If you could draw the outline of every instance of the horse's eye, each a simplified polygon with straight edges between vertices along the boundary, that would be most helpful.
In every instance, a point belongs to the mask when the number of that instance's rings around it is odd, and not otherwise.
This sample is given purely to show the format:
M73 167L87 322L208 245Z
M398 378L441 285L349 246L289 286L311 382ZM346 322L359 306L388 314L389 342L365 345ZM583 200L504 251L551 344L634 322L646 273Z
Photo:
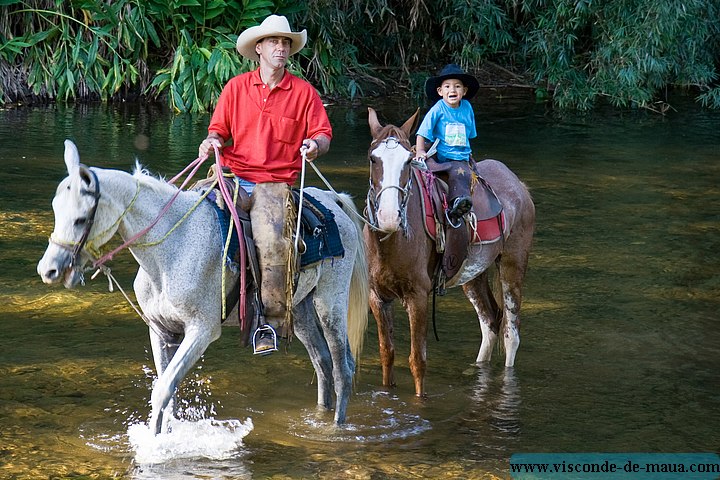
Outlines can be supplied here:
M85 217L82 217L75 220L74 223L75 226L83 226L86 224L87 220Z

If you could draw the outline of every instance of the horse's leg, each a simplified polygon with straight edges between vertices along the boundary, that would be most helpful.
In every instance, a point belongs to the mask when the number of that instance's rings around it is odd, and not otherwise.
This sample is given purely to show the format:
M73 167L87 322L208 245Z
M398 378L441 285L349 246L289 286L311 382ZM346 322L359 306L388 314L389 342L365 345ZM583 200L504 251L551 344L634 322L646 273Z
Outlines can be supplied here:
M385 301L380 298L375 290L371 289L369 297L369 304L377 325L379 345L380 357L382 367L383 385L386 387L395 387L395 383L393 366L395 353L393 335L394 322L393 313L393 305L392 301Z
M163 426L163 416L181 381L205 351L209 344L220 336L220 325L218 321L216 328L208 326L205 330L194 326L186 327L184 338L170 361L154 385L151 397L151 406L152 410L149 428L156 435L160 433Z
M168 332L163 329L160 325L154 324L149 328L149 333L156 372L156 374L159 379L172 359L180 344L181 339L181 335Z
M293 325L294 333L305 347L309 355L317 376L318 384L318 405L327 410L331 410L332 400L332 387L331 383L332 373L332 363L330 351L319 327L319 322L314 308L312 304L312 297L308 296L299 303L293 310L294 321Z
M331 359L332 375L336 400L334 421L337 425L345 422L347 405L352 391L352 379L354 371L354 362L349 354L349 346L347 330L348 296L329 293L323 296L316 295L312 301L314 306ZM325 292L333 292L326 288Z
M157 377L161 376L177 350L179 346L181 335L164 331L159 325L153 324L149 329L149 334L151 343L153 358L156 369Z
M408 315L410 327L410 336L411 344L409 360L410 369L414 379L415 384L416 396L421 397L425 397L424 381L426 372L427 362L426 346L427 342L427 302L428 294L414 293L410 296L406 296L404 301Z
M522 302L522 286L527 266L528 256L530 247L528 241L520 241L516 242L508 241L498 264L503 297L504 323L503 337L506 354L505 367L513 367L515 358L520 342L520 319L519 315Z
M482 335L481 345L476 359L476 363L480 363L487 362L491 359L492 351L497 340L500 324L500 311L488 283L488 271L482 272L482 274L463 285L464 292L476 311Z

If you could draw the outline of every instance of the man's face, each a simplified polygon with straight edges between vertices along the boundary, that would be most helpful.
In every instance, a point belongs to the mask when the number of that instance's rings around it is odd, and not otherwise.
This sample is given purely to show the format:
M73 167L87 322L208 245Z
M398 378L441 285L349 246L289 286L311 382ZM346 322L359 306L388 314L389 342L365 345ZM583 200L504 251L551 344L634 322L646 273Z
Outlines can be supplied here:
M268 65L274 68L284 68L288 60L290 50L292 43L291 39L284 37L265 37L257 43L255 48L260 58L260 62Z

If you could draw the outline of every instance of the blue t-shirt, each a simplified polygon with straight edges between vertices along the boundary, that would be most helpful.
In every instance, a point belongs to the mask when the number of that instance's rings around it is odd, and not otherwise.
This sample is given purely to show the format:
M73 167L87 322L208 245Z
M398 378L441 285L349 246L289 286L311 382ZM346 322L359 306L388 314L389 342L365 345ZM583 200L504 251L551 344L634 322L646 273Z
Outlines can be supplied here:
M426 114L416 134L421 136L433 143L436 138L440 139L437 149L437 158L439 162L454 160L461 160L468 161L471 155L470 139L477 136L473 109L469 101L463 99L458 108L451 108L441 98Z

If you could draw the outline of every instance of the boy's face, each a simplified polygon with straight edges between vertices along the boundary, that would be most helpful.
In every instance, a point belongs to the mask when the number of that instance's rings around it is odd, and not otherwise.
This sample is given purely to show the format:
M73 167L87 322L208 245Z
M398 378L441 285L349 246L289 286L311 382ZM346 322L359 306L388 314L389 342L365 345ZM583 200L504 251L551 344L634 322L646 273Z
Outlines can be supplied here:
M462 99L467 92L467 87L465 87L462 81L458 79L445 79L437 89L438 94L445 102L448 106L455 108L459 106Z

